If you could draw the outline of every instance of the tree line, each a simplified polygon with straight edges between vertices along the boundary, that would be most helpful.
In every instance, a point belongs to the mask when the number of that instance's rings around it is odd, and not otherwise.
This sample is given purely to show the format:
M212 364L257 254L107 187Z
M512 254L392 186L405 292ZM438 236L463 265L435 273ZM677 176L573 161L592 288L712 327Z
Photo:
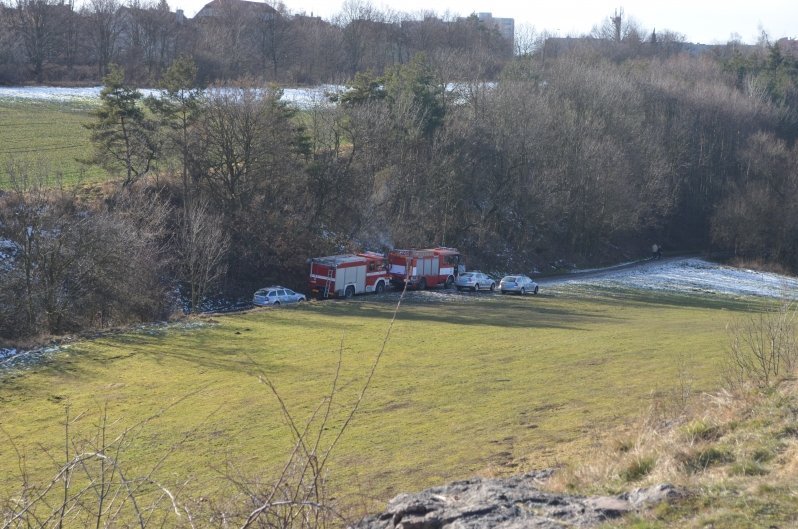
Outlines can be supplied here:
M380 73L358 73L349 82L347 91L302 111L284 102L280 90L251 80L199 89L198 65L190 56L176 60L162 76L163 97L143 99L120 67L112 66L105 77L101 105L89 127L96 152L91 162L105 167L120 178L87 192L37 181L29 167L12 168L13 187L0 198L0 236L14 243L14 257L0 261L0 335L11 338L164 317L177 307L198 311L211 293L251 295L253 288L274 282L304 290L308 257L355 250L444 245L459 247L467 256L470 268L535 273L556 262L593 264L643 256L654 241L668 250L722 252L731 257L760 260L798 271L798 115L798 59L772 43L750 48L727 46L714 54L606 52L589 41L556 55L539 51L515 57L492 84L477 75L465 80L457 68L448 69L421 53Z
M205 84L248 76L270 82L297 85L343 82L359 71L371 70L380 73L397 64L405 63L419 52L446 57L464 69L483 68L495 75L513 53L513 42L501 36L494 25L483 23L474 15L465 18L428 16L420 21L406 13L380 11L366 0L348 0L331 21L304 14L293 14L281 3L253 11L253 3L231 0L217 3L211 16L197 16L188 20L180 11L172 12L165 0L87 0L78 9L73 0L2 0L0 4L0 84L43 83L98 83L105 76L109 63L124 67L129 80L138 85L155 86L174 59L189 54L198 66L198 79Z

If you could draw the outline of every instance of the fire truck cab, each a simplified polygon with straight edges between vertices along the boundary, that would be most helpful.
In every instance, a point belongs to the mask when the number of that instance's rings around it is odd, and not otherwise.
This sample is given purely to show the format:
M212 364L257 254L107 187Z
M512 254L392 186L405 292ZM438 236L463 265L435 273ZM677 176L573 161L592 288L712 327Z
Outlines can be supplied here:
M445 288L451 287L459 273L465 270L459 251L453 248L438 247L429 249L394 250L388 253L390 281L397 288L403 288L406 282L408 287L419 290L441 285Z
M365 252L357 254L348 254L319 257L310 259L310 271L309 282L311 293L320 300L330 297L340 297L349 298L356 294L371 292L380 293L386 289L389 281L385 256L374 252Z

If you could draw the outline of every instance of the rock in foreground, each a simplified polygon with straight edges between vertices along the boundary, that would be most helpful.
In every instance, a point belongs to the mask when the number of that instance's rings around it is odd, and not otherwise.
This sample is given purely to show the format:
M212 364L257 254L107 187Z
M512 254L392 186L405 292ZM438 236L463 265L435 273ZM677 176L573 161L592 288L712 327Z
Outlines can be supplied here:
M543 472L502 479L475 479L457 482L414 494L401 494L390 501L384 513L366 517L350 529L518 529L527 528L554 529L590 527L640 508L667 500L679 495L671 485L660 485L617 496L587 497L556 494L540 491L540 482L551 474Z

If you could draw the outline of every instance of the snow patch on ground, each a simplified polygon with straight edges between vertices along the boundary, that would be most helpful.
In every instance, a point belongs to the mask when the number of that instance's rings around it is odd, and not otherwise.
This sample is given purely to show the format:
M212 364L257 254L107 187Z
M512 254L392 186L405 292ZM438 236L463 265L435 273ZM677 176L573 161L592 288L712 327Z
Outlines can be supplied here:
M86 87L60 87L30 86L28 87L0 87L0 100L25 100L59 102L88 103L98 103L102 86ZM322 106L330 104L328 95L343 92L344 87L337 85L322 85L317 87L303 88L283 88L283 100L299 108L303 109L321 105ZM156 89L138 89L144 97L160 95L163 91Z
M58 351L68 349L70 345L57 346L59 345L52 345L25 351L20 351L16 349L0 349L0 371L9 370L15 368L26 368L34 365L49 357L54 353Z
M25 369L36 365L48 360L55 354L70 349L71 344L65 343L53 344L29 350L20 350L13 348L0 348L0 374L17 369ZM131 329L108 331L98 331L90 337L97 338L116 334L127 333L141 334L149 336L162 336L176 332L181 333L190 332L197 329L216 325L216 322L191 320L172 322L159 322L139 325Z
M13 266L13 262L20 249L16 243L10 239L0 238L0 270L10 271Z
M19 87L0 87L0 100L76 103L87 105L93 105L99 102L99 97L103 86L81 87L17 86ZM335 104L330 101L330 95L339 95L345 92L348 88L342 85L326 84L312 87L292 88L281 88L283 92L283 100L300 109L307 109L322 106L330 106ZM454 97L454 101L464 102L473 87L460 83L448 83L445 89ZM139 88L144 97L161 95L162 90L150 88ZM485 83L484 87L491 89L495 87L495 83Z
M24 87L0 87L0 99L48 101L58 102L77 101L83 102L99 99L100 91L102 87L86 87L78 88L58 87L36 86L28 86Z
M541 295L552 293L572 294L588 288L625 291L632 290L667 292L700 295L718 295L736 297L750 296L789 300L798 300L798 278L746 269L739 269L714 263L698 258L677 258L658 261L631 262L601 269L582 270L561 276L538 279ZM500 302L503 296L499 292L459 292L453 289L447 290L437 288L424 291L407 291L404 300L413 303L466 303L478 301ZM382 295L388 300L394 300L399 291ZM373 296L361 296L360 300L380 299Z
M690 293L717 294L723 295L768 297L778 299L798 299L798 278L746 269L740 269L721 265L697 258L688 258L649 262L614 270L592 271L581 276L577 274L545 281L546 286L564 287L571 286L591 286Z

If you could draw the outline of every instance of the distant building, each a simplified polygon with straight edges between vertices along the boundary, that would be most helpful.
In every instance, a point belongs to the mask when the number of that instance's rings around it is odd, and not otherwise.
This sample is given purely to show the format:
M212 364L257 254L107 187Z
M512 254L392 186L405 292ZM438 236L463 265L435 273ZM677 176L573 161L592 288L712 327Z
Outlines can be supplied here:
M488 12L482 12L477 14L477 18L483 23L494 27L498 30L501 35L512 43L514 42L514 18L496 18L492 16L492 13Z
M225 13L231 10L243 11L250 16L263 20L267 20L279 15L278 11L268 4L262 2L258 2L247 0L213 0L208 3L195 15L194 19L211 19L223 17Z

